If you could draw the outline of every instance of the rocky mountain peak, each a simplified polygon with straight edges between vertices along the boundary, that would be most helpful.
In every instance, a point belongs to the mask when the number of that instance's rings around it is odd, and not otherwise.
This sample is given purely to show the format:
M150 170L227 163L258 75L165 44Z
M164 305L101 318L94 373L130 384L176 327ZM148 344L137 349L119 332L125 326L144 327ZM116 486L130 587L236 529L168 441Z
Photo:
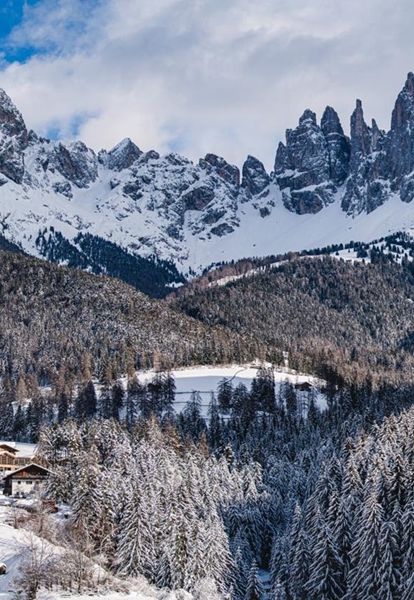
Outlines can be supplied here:
M250 155L249 154L243 165L242 172L242 187L246 189L252 195L257 195L262 193L270 183L270 178L265 169L263 163L256 158Z
M229 164L225 159L214 154L210 153L205 155L204 159L200 159L199 164L203 169L211 170L212 167L216 173L225 181L237 187L240 185L240 172L237 166Z
M143 153L137 145L133 143L130 138L125 138L106 154L106 164L107 168L117 171L121 171L130 167L137 161Z
M3 136L18 138L23 150L27 145L27 137L28 133L22 115L18 110L4 90L0 88L0 131Z
M332 193L324 185L329 179L330 167L328 147L324 133L317 123L315 113L307 108L300 118L296 129L286 131L286 145L280 144L277 151L275 162L275 179L283 194L283 202L288 209L300 214L318 212L327 203L331 201Z
M301 125L309 121L311 125L312 124L316 125L316 114L312 111L310 109L306 109L302 115L299 120L299 125Z
M410 94L414 97L414 72L410 72L407 74L407 78L404 87L404 91L405 91Z
M347 177L349 172L350 148L350 144L348 139L344 134L337 112L332 107L327 106L323 114L321 121L321 130L325 137L327 146L329 165L329 176L335 185L341 185Z
M370 144L370 132L369 128L365 122L364 117L361 100L357 99L356 102L356 107L351 116L351 122L350 126L351 136L351 169L355 169L361 156L367 156L370 152L371 149Z
M321 119L321 127L322 131L326 137L332 134L344 135L343 129L338 115L334 108L327 106L325 109Z
M28 147L28 133L23 118L21 114L3 89L0 89L0 173L17 183L21 183L24 175L24 162L23 151Z
M408 194L406 183L402 180L413 171L414 167L414 74L409 72L403 90L399 93L392 113L391 122L391 129L387 138L387 152L389 159L391 175L394 187L402 190L402 200L411 201L414 197L414 190L411 190L412 185L410 184L410 191Z

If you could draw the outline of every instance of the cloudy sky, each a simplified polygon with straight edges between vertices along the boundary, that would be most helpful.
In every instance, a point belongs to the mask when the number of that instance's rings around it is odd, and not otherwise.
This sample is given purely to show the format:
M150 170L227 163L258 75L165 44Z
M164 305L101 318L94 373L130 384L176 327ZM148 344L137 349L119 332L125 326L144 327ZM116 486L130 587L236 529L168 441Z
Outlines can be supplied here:
M392 107L409 71L414 69L413 3L408 0L369 0L256 0L152 0L0 0L0 83L24 115L28 127L52 138L80 138L96 150L111 147L128 135L144 150L177 151L195 160L211 151L240 166L248 153L255 155L271 170L278 141L283 140L286 127L295 127L304 109L310 107L320 116L326 104L335 107L347 132L356 97L362 100L366 119L376 118L380 127L388 129Z

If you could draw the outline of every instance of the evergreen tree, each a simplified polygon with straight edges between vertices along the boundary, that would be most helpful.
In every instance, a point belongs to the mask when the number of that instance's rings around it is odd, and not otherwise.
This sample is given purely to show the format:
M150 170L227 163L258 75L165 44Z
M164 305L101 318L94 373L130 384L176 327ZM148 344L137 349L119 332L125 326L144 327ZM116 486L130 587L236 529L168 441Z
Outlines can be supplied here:
M209 423L208 432L208 438L210 446L213 451L217 449L221 446L222 440L222 430L218 404L214 393L212 393L208 410Z
M111 383L104 383L101 388L99 394L98 403L98 413L101 418L105 419L109 419L112 417L113 409L112 394Z
M228 414L232 406L233 400L233 387L231 382L228 378L224 378L218 383L217 392L217 397L218 405L220 412L224 414Z
M373 596L376 597L381 586L381 582L379 576L381 569L380 534L383 523L383 511L381 505L377 502L375 480L372 487L369 491L362 507L361 514L356 532L356 537L351 550L351 568L348 579L348 593L362 600L367 600Z
M4 440L12 440L14 433L13 429L14 425L14 415L13 406L11 402L2 401L0 408L0 438Z
M125 390L123 385L120 380L116 380L112 386L111 392L112 408L111 413L111 417L118 421L120 416L120 412L124 405L125 397Z
M275 390L275 381L273 368L267 367L261 365L257 372L257 376L253 379L251 387L251 397L255 407L269 413L274 413L276 407Z
M248 577L247 590L246 588L245 600L262 600L265 596L265 592L264 587L260 578L258 568L256 562L254 561L251 566Z
M74 414L75 418L79 419L79 420L92 418L96 413L97 409L97 401L95 389L94 385L92 381L88 381L87 383L82 386L79 390L75 401Z
M125 405L125 420L128 431L132 431L134 427L136 422L139 409L139 402L140 396L143 387L135 373L132 378L128 380L127 391Z
M14 415L13 428L13 440L18 441L25 441L26 421L26 416L21 404L18 404L17 409Z
M301 596L310 600L342 600L345 592L345 582L341 577L343 570L340 557L334 543L332 534L329 527L323 518L319 514L316 539L313 540L312 555L312 559L309 569L309 579L306 586L309 595Z
M69 398L65 390L60 393L58 401L58 410L57 419L58 423L62 423L68 418L69 414L70 407L69 402Z

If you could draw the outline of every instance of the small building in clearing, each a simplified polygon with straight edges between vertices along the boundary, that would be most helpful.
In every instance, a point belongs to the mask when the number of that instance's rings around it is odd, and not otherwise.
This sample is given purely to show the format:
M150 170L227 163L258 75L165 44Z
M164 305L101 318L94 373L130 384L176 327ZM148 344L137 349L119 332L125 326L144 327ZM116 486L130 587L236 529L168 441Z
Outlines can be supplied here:
M301 383L296 383L295 386L294 386L297 391L304 391L309 392L313 389L313 385L310 382L306 381Z
M49 470L41 466L34 463L22 467L10 473L4 477L5 486L3 494L19 497L25 497L30 494L40 492L44 481L50 474Z

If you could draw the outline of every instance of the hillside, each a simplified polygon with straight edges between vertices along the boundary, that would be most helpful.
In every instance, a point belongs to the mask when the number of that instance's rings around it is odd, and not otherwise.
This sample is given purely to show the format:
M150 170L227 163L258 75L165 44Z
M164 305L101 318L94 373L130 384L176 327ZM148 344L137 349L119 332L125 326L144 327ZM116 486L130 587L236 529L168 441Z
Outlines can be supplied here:
M209 326L223 325L238 333L252 335L266 344L270 354L273 347L289 352L291 365L305 372L316 372L326 377L332 369L350 382L371 374L402 377L411 377L413 362L414 281L410 262L400 266L379 253L375 264L349 263L329 256L286 260L278 267L230 282L226 285L200 288L196 285L180 291L170 302ZM276 354L267 358L280 361L280 356Z
M40 383L46 384L63 365L72 374L78 375L86 369L98 374L109 359L117 372L124 373L133 368L146 367L157 361L165 366L193 364L210 364L235 360L249 360L263 353L261 346L248 337L239 336L221 328L211 328L170 308L163 302L150 299L119 280L91 274L8 252L0 252L0 373L16 380L20 374L36 375Z

